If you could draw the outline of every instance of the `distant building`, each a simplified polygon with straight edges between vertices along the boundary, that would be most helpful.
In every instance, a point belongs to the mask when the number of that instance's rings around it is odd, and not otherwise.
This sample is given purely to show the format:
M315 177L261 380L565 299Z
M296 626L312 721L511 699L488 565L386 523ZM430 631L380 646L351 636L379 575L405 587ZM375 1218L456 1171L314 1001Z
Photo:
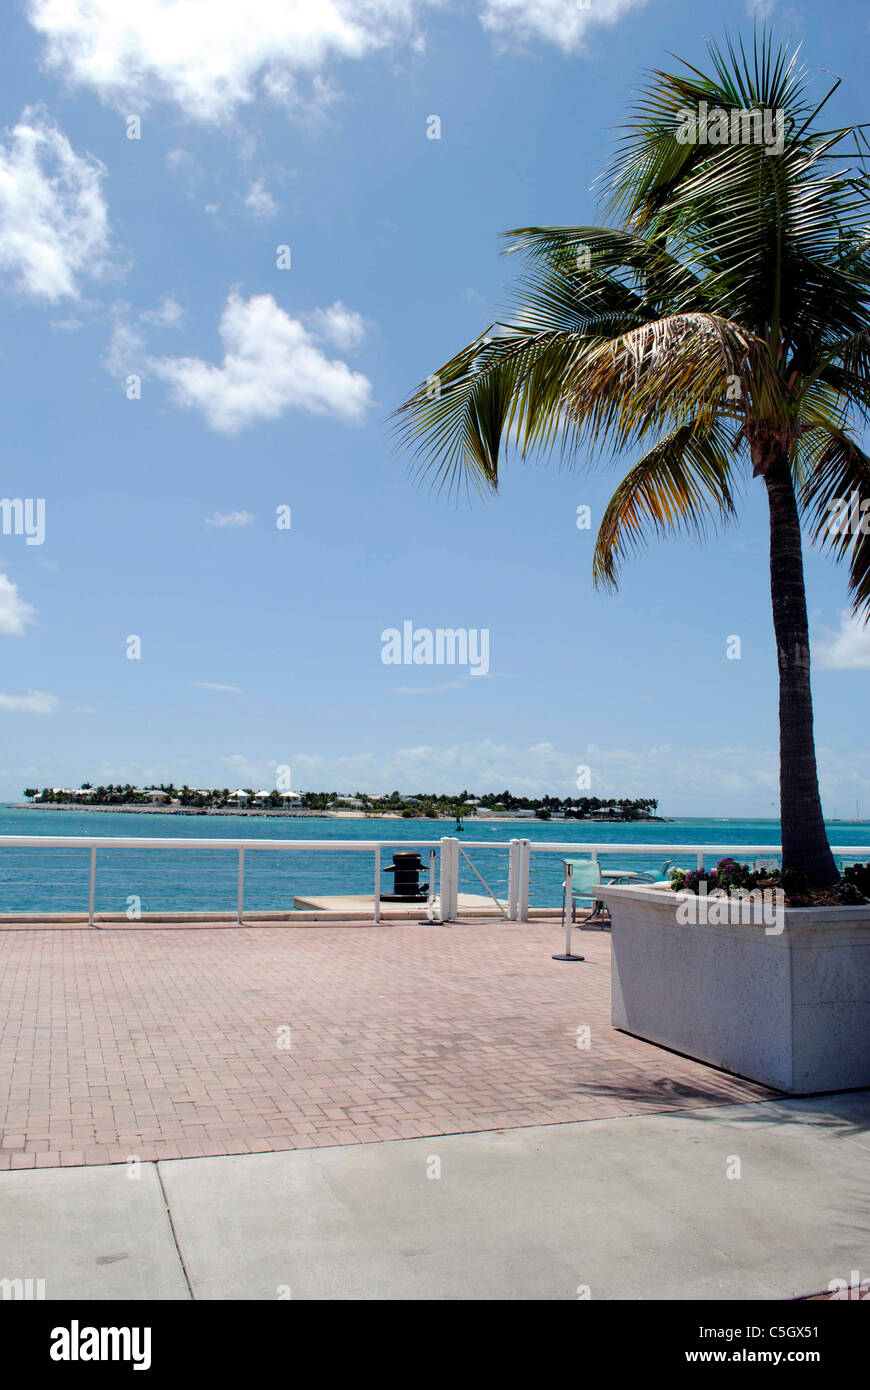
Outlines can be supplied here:
M150 788L143 790L141 794L145 796L152 804L162 804L170 802L170 794L159 789Z

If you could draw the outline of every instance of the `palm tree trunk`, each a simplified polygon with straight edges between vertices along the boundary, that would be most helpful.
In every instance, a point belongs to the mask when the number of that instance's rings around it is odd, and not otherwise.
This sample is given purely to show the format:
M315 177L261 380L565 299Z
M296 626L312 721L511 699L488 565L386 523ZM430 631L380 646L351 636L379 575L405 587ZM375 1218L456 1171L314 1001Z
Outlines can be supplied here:
M822 886L835 882L839 875L828 842L820 800L814 741L808 622L799 513L787 452L781 445L770 450L759 472L763 473L768 496L770 520L770 567L773 620L778 653L780 749L780 785L783 867L800 869L808 875L811 885Z

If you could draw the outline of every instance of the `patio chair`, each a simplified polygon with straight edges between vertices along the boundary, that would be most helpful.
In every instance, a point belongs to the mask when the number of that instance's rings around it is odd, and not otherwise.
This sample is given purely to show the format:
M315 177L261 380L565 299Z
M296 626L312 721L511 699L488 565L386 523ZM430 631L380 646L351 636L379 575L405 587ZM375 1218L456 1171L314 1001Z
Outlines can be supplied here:
M591 904L592 911L584 920L584 925L597 919L604 926L603 915L606 911L605 904L589 891L602 882L600 863L595 860L583 858L562 861L564 865L570 864L572 869L572 897L570 907L570 916L573 924L576 920L576 906L578 898ZM567 875L562 887L562 912L564 918L566 910Z
M625 882L635 882L656 885L661 883L668 884L671 869L677 867L673 860L667 860L657 869L644 869L633 871L625 876Z

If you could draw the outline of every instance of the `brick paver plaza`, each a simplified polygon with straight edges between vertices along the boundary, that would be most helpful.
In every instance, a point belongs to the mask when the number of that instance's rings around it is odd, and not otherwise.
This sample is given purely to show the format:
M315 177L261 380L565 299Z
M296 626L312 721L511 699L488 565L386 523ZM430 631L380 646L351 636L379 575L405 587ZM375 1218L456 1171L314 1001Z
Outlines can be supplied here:
M25 1168L282 1150L642 1114L769 1098L771 1092L618 1032L610 1024L610 934L590 931L574 934L585 964L554 962L563 938L558 924L507 924L493 920L444 928L407 924L376 927L42 928L0 930L0 1168Z

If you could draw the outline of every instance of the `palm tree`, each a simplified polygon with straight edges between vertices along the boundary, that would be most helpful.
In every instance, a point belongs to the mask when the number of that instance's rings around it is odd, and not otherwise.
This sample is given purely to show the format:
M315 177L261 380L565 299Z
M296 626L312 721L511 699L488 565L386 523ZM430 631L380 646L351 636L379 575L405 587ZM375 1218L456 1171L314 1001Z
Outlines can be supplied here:
M855 416L870 418L870 263L863 127L825 128L819 118L839 81L816 102L798 56L757 33L747 54L742 42L708 46L713 70L649 73L605 179L610 226L531 227L506 234L528 260L508 318L465 347L412 395L398 411L400 437L437 485L464 483L485 492L497 490L502 452L603 447L639 451L604 512L594 551L594 583L614 590L625 553L642 545L650 533L695 532L732 519L742 477L760 478L769 502L771 599L779 669L780 777L783 866L802 870L816 886L838 878L822 816L815 754L801 520L806 519L817 542L850 564L849 585L856 612L866 617L870 601L870 536L831 523L837 499L870 495L870 461L856 439Z

